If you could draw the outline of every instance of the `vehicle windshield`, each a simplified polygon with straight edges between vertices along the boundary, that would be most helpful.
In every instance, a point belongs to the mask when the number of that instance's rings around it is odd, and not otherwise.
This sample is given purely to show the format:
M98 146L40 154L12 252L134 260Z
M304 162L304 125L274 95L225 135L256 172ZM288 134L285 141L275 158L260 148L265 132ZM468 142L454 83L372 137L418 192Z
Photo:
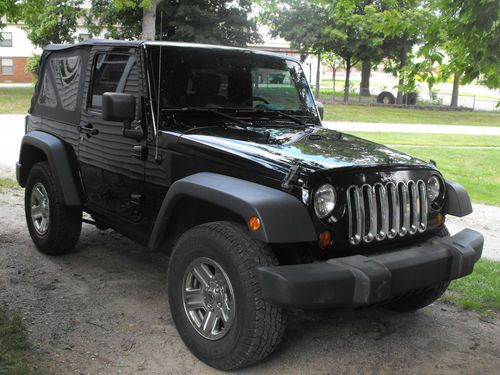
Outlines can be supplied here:
M293 60L257 53L217 48L163 46L161 54L161 104L162 112L175 112L184 116L194 115L195 109L210 108L236 116L252 119L264 117L291 122L290 114L315 124L319 123L314 101L304 74L299 64ZM151 62L155 77L158 83L160 50L157 45L150 49ZM179 109L187 109L180 113Z

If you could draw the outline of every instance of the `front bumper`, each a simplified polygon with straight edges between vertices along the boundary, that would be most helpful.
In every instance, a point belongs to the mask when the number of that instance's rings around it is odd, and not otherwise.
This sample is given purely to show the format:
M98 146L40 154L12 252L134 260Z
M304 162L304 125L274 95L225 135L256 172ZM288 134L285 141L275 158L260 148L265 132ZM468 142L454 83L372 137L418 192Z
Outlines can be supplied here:
M413 246L401 248L390 252L368 256L357 255L333 259L323 262L295 265L263 267L257 269L264 298L271 302L284 307L351 307L372 304L385 301L409 291L429 286L441 282L457 279L471 273L476 262L481 256L484 240L481 234L470 229L465 229L453 236L442 238L434 238Z

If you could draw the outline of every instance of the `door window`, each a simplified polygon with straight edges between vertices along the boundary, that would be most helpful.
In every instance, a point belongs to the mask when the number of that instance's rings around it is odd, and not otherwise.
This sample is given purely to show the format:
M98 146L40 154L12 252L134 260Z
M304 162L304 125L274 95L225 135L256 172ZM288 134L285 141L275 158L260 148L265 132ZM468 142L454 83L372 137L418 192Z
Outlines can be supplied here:
M123 92L126 86L134 66L135 66L135 57L130 55L114 54L98 54L95 61L93 80L91 95L91 101L90 106L93 108L101 108L102 104L102 95L106 92ZM132 75L136 77L136 73Z

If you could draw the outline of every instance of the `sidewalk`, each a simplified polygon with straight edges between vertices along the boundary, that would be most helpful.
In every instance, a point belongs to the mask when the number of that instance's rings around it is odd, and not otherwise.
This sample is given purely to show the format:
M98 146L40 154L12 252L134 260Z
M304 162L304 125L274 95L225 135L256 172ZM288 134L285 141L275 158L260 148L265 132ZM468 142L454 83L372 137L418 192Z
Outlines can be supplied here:
M323 126L340 131L379 132L391 132L414 133L441 134L453 134L476 135L500 135L500 127L477 126L457 125L414 124L382 123L351 122L347 122L323 121Z

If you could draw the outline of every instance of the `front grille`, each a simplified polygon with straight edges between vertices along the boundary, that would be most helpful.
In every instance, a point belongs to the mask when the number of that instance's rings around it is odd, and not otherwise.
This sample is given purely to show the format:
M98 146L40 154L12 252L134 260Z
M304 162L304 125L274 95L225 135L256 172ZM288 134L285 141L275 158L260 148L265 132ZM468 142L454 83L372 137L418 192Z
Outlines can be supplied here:
M425 231L427 224L427 207L426 186L423 180L411 181L397 183L389 182L385 184L379 183L372 185L365 184L360 187L353 185L347 188L346 195L349 224L349 241L353 246L362 242L369 243L374 240L381 241L386 238L392 239L398 236L402 237Z

